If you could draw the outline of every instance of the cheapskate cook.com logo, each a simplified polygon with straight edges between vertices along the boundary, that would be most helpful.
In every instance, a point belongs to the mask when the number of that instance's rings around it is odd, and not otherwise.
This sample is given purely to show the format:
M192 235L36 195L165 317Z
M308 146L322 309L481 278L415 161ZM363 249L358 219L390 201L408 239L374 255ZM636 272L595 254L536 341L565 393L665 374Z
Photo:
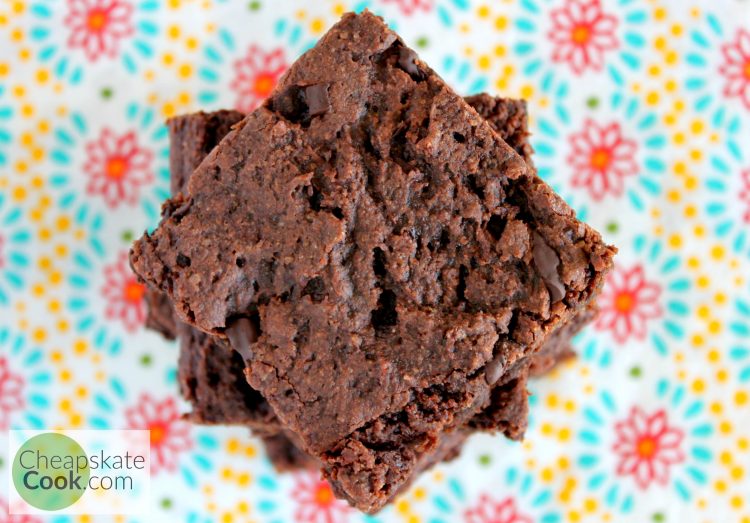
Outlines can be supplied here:
M150 431L138 430L26 431L9 431L10 453L14 460L9 470L12 487L9 498L9 514L44 514L52 512L64 514L138 514L147 511L150 488Z

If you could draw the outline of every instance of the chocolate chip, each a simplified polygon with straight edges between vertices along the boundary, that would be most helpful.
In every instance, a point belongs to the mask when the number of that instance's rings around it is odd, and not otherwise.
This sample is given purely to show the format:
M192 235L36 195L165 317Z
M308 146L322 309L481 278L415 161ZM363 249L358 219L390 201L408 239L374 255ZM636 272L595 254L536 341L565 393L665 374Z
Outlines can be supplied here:
M557 270L560 260L557 254L545 241L538 233L533 232L533 254L534 262L547 287L552 303L560 301L566 294L565 286L561 281Z
M502 355L496 355L490 362L485 365L485 380L489 385L493 385L498 382L502 375L505 368L505 357Z
M327 85L317 84L306 87L304 91L305 100L307 104L309 117L313 117L321 115L327 112L330 108L330 104L328 94L328 89Z
M257 341L259 334L259 329L252 319L245 317L240 317L233 321L226 327L225 332L232 348L242 356L246 360L252 359L253 355L251 345Z
M326 113L330 108L330 103L328 95L328 86L324 84L314 84L316 85L304 86L294 85L277 94L274 98L269 101L269 107L291 122L309 124L311 118Z
M269 100L271 110L277 112L286 119L292 122L298 123L303 121L307 116L307 105L305 101L304 88L299 86L293 85L282 91L273 98Z
M413 79L418 80L424 79L424 75L417 65L416 62L418 55L413 50L400 46L399 51L398 63L399 67L409 74Z
M183 268L189 267L191 263L191 261L189 257L181 253L178 253L176 259L176 263L178 267Z

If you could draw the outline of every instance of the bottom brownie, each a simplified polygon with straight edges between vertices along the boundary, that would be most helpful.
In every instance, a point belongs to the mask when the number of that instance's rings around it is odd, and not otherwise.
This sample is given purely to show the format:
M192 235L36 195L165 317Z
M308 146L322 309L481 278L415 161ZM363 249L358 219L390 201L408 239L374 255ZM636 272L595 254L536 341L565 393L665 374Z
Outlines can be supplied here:
M542 350L530 357L529 375L533 377L540 376L548 372L557 365L564 361L575 357L575 353L571 345L572 338L576 335L589 323L593 320L596 315L598 309L595 302L586 309L580 312L565 325L549 336L544 345Z
M306 453L300 450L286 435L279 433L279 434L264 436L261 438L265 447L267 456L278 472L285 472L306 469L320 469L319 462Z
M185 416L194 423L207 424L245 425L260 435L274 435L280 433L282 428L272 408L259 392L252 388L247 382L244 375L245 363L238 353L223 345L217 344L211 337L183 323L177 322L176 329L180 350L178 365L178 379L181 395L192 405L192 411Z

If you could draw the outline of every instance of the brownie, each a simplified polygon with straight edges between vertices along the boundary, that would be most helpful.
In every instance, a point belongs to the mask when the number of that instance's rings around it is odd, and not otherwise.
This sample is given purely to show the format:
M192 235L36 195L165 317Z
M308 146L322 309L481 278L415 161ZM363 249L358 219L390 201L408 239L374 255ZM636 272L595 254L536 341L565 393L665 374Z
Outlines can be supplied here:
M171 338L179 337L180 349L178 380L182 396L191 403L192 410L186 417L195 423L208 424L241 424L251 427L254 433L261 436L269 459L278 471L283 472L306 468L315 468L320 464L298 448L284 431L267 402L246 382L243 372L244 364L240 356L196 329L175 320L172 307L163 293L156 291L150 293L148 317L154 320L148 326ZM203 151L205 156L237 121L237 112L219 111L214 113L196 113L169 119L171 176L173 180L172 191L177 194L183 191L190 175L202 158L189 152L190 162L175 158L189 151ZM419 466L421 470L458 453L459 440L453 435ZM525 418L526 406L525 382L513 382L522 390L508 399L520 404L505 407L509 417L517 413ZM525 426L525 419L514 420L509 418L496 427L515 439L523 435L518 429L511 435L505 427ZM507 100L508 104L517 104L515 100ZM461 443L466 437L465 432L460 438ZM210 134L205 128L215 129ZM501 123L500 128L507 129Z
M529 374L533 377L545 374L560 363L575 357L575 353L571 345L572 338L594 319L598 310L594 302L578 314L565 325L550 335L541 350L530 358Z
M320 463L301 450L284 434L279 433L275 435L268 435L261 438L266 450L267 456L277 471L282 472L291 472L306 469L320 469ZM418 472L422 472L439 463L449 461L456 458L460 453L461 447L471 432L465 429L461 429L445 435L432 453L423 459L418 468ZM402 486L400 492L407 490L411 483L407 483Z
M527 106L525 100L494 97L486 93L475 95L464 99L481 117L485 119L496 133L523 158L528 167L533 168L532 156L534 151L529 141L528 118Z
M194 422L208 424L244 424L253 428L256 433L273 434L263 438L271 461L282 471L306 466L315 462L297 448L286 436L279 434L281 426L262 396L245 382L243 371L244 365L239 354L227 354L223 347L213 348L207 336L182 324L180 351L180 385L183 396L191 402L192 410L188 417ZM242 117L237 111L218 111L211 113L198 112L169 120L172 191L176 194L183 190L192 171ZM526 428L527 408L525 386L526 374L516 375L494 388L490 406L472 420L472 426L502 432L512 439L521 439ZM524 101L493 97L484 94L466 98L467 102L492 125L493 129L530 164L533 151L528 141L526 105ZM568 343L572 329L579 330L593 315L587 313L585 321L574 321L548 340L530 365L522 366L523 370L538 375L547 371L559 361L573 355ZM165 294L156 291L149 293L147 326L173 339L176 335L176 327L172 307Z
M167 295L157 289L148 286L144 294L147 312L146 316L145 325L147 328L158 332L168 339L173 340L177 337L176 321L172 305Z
M372 14L348 15L287 72L268 101L236 126L199 166L188 182L188 195L178 195L167 204L161 226L134 244L131 265L143 280L167 293L181 319L219 338L228 338L244 356L249 383L263 395L286 427L298 435L306 451L319 458L337 493L362 510L377 511L413 476L422 458L435 450L442 434L463 424L489 403L491 389L520 359L539 350L545 338L586 306L600 287L614 253L593 230L577 220L573 212L481 118Z
M178 194L185 190L189 178L193 171L231 129L236 124L244 118L245 114L232 110L219 110L210 113L200 112L184 117L171 118L168 123L170 139L170 187L172 196Z
M268 417L269 407L259 394L246 383L242 372L244 365L239 355L229 356L222 346L207 351L206 336L187 327L187 335L181 336L180 379L183 396L192 403L191 420L198 423L247 424L258 432L275 434L264 439L269 445L273 441L274 449L267 449L272 462L282 471L294 468L296 462L309 463L313 460L290 459L305 454L297 449L285 436L275 433L282 429L276 417ZM169 121L172 175L182 183L172 188L177 193L182 192L184 183L202 158L192 155L192 162L185 162L173 157L197 149L209 151L213 148L205 139L206 133L202 127L216 126L216 120L229 119L230 124L236 123L236 112L222 111L215 113L195 113L174 118ZM471 421L472 426L486 430L496 430L513 439L522 439L526 427L527 407L525 387L526 375L517 375L507 379L493 390L491 404ZM526 106L523 101L480 95L466 99L530 165L532 150L528 143ZM569 338L593 316L587 313L584 321L572 321L548 340L530 364L520 368L536 375L546 372L558 361L570 357ZM163 294L156 292L162 299L148 306L160 308L151 312L150 317L171 318L173 314L171 305ZM207 379L201 371L221 367L224 360L230 372L215 372L213 379ZM222 394L215 393L217 376L223 377L223 383L217 385ZM218 142L224 135L215 132L210 135ZM244 405L250 412L237 411L237 405ZM229 130L230 125L224 125L223 129Z
M286 435L279 433L279 434L263 436L262 438L266 451L267 456L277 471L282 472L288 472L303 469L317 469L321 466L314 458L299 449Z
M246 425L259 434L277 434L281 429L281 425L273 410L261 394L247 383L244 374L244 362L240 354L230 348L216 342L206 334L181 322L176 325L180 348L178 367L178 379L181 395L192 405L192 411L186 417L192 421L203 424L233 424Z

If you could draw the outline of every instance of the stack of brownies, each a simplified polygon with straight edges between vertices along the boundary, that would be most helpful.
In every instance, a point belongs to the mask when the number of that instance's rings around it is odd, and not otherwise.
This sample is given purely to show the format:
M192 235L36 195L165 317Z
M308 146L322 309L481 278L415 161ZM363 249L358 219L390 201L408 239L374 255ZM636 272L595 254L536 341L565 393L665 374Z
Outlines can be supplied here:
M570 354L569 339L592 318L595 298L616 253L534 173L524 102L487 96L459 97L376 16L348 14L285 73L268 100L249 116L230 111L183 116L170 120L172 198L165 203L160 226L134 243L130 264L149 288L150 326L180 341L179 380L182 394L193 406L189 418L199 423L244 424L263 439L277 468L319 467L336 494L364 512L377 512L427 467L456 455L467 437L477 431L501 432L511 439L522 438L527 422L527 377L543 373Z

